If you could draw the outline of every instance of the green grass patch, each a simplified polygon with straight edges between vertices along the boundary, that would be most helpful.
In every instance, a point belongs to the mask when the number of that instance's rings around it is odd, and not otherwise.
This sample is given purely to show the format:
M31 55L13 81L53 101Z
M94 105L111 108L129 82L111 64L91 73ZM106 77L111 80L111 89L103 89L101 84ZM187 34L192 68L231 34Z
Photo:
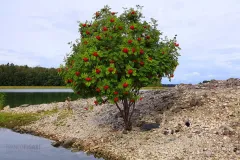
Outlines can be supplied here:
M12 128L16 126L28 125L29 124L39 119L39 116L37 114L29 113L23 113L19 114L15 113L1 112L0 115L0 126L3 127L8 128Z
M152 87L144 87L140 89L153 89L151 90L158 89L165 89L169 87L154 86Z
M16 126L22 126L30 124L35 121L36 121L45 116L47 116L58 112L57 108L52 110L39 112L37 113L18 113L4 112L0 112L0 127L9 128L14 128Z
M0 110L2 110L4 106L5 97L4 93L0 93Z
M59 113L57 119L54 123L56 126L62 126L66 125L66 118L71 116L72 114L73 116L73 111L72 110L68 110L66 109L60 112Z
M63 86L0 86L0 89L68 89L71 87Z
M59 109L55 108L54 109L40 112L39 111L40 115L41 116L46 116L51 115L58 112L58 110Z

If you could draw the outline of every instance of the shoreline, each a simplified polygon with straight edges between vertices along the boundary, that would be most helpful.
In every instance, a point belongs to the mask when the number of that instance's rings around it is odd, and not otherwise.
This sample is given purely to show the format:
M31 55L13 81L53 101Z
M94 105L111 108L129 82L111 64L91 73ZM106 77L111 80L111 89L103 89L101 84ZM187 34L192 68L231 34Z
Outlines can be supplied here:
M63 86L0 86L0 90L5 89L71 89L71 87ZM154 86L150 87L143 87L142 90L151 89L158 89L167 88L169 87Z
M0 89L72 89L70 87L62 86L0 86Z
M99 106L94 106L94 110L85 110L84 108L93 104L94 98L84 100L82 99L70 102L71 108L71 114L66 109L66 103L62 102L38 105L32 105L28 107L7 109L0 111L0 115L5 112L16 114L23 113L39 113L52 110L57 108L57 112L51 114L47 114L40 119L28 125L12 128L13 131L21 132L43 137L59 142L63 145L66 141L73 140L69 148L77 148L82 151L87 152L106 159L117 160L141 160L148 159L155 160L164 159L168 160L187 159L236 159L240 158L240 147L238 144L238 138L240 131L239 119L240 115L240 80L237 78L237 85L228 85L230 81L216 81L208 84L196 85L181 85L174 88L149 91L142 92L143 100L138 102L136 107L136 111L133 117L133 131L125 133L122 132L122 120L115 105L106 104ZM153 122L155 117L162 117L162 121L159 128L148 131L141 131L139 127L139 122L143 121L148 122ZM189 121L191 125L189 127L185 125L185 121Z
M98 149L94 146L89 147L82 145L82 140L76 140L75 143L75 145L71 145L70 148L68 146L67 148L62 146L60 146L66 149L70 149L74 151L74 152L81 151L87 153L85 154L89 154L94 155L95 158L103 158L105 160L114 160L112 159L121 160L126 160L122 157L118 157L120 156L113 155L110 153L106 151L102 150L95 150ZM46 134L42 132L38 132L34 130L32 130L24 129L20 127L16 127L15 129L10 129L13 131L22 134L28 134L36 136L41 137L48 139L52 141L59 142L57 141L61 140L53 135ZM58 148L57 146L56 148Z

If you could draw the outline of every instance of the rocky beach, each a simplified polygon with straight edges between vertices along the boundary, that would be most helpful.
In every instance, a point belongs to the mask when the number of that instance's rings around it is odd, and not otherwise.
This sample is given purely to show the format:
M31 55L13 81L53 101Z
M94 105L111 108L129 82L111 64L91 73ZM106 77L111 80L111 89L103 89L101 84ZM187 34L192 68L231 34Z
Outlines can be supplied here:
M59 145L74 150L82 150L89 153L92 153L105 159L115 160L183 160L187 159L200 160L206 159L225 160L236 160L240 159L240 79L236 78L231 78L227 80L213 80L207 83L195 85L187 84L182 84L178 85L174 88L166 88L158 90L145 91L141 91L142 101L137 102L135 112L133 116L133 130L130 132L123 132L123 122L116 105L106 104L92 107L94 109L86 109L94 104L94 98L88 99L80 99L75 101L36 105L31 105L27 107L19 107L13 108L5 107L0 113L6 112L15 114L24 113L38 113L55 110L52 114L47 114L31 124L11 127L14 131L46 137L55 141L54 146L58 147ZM156 119L160 120L160 127L146 131L140 128L145 124L155 123Z

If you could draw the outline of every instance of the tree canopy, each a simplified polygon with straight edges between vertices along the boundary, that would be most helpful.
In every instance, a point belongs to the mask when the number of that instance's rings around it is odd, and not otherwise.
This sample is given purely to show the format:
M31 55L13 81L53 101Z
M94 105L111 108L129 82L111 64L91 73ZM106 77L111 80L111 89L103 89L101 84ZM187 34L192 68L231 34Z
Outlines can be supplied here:
M127 118L129 122L133 113L129 113L131 106L134 111L135 102L140 99L139 94L140 88L147 86L159 80L163 77L173 78L174 72L178 64L178 51L180 48L176 40L176 35L173 39L161 38L162 32L159 31L157 27L157 21L153 19L149 22L142 20L143 16L141 12L142 7L138 6L130 9L124 8L124 12L118 16L118 13L112 12L110 6L106 6L95 13L93 17L93 21L87 21L79 24L80 38L74 43L70 42L72 50L65 60L65 64L60 66L59 73L64 79L66 84L72 87L75 92L83 98L96 96L95 104L97 105L108 101L116 104L121 113L122 110L117 102L122 102L124 113L123 117Z

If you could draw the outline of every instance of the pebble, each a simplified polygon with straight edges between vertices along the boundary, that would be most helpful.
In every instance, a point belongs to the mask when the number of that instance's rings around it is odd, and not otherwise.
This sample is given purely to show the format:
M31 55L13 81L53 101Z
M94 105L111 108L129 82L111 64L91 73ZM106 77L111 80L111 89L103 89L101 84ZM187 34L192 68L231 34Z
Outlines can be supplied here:
M33 130L39 130L39 133L44 133L50 135L54 134L61 142L70 137L77 137L87 143L84 145L91 145L92 139L96 139L96 145L100 146L97 150L102 149L119 156L122 155L128 160L136 159L140 160L153 159L151 160L170 159L177 157L180 159L206 159L224 157L224 159L232 159L238 155L239 149L232 144L236 142L236 138L240 128L232 126L233 122L237 122L238 116L229 116L240 109L233 105L230 107L217 107L223 104L233 104L240 95L240 90L234 89L224 84L235 82L240 85L240 79L231 79L228 81L220 81L217 88L214 90L215 94L211 93L208 88L219 81L206 84L197 85L199 89L194 89L194 85L182 86L182 94L173 88L163 91L146 91L143 93L144 99L137 103L136 109L138 109L142 119L147 122L153 122L155 117L162 113L166 114L165 119L162 123L160 128L152 132L141 132L134 127L132 132L127 132L127 136L119 130L113 133L109 131L113 124L118 125L121 129L122 119L116 119L108 113L117 113L117 107L107 105L94 107L93 111L85 111L84 108L87 105L84 100L79 100L71 102L73 106L79 106L74 108L74 117L67 119L67 126L57 126L52 123L57 119L55 115L44 118L29 126ZM33 112L49 110L53 109L55 104L60 110L64 103L56 103L47 105L35 105L23 108L16 108L1 112L9 112L9 110L15 112ZM200 106L190 109L188 104L194 95L199 96L204 103ZM189 124L185 128L185 123L186 117L190 119ZM175 107L179 110L174 113L171 107ZM89 99L89 103L93 103L95 99ZM207 96L201 97L205 92ZM178 124L183 127L177 128ZM208 102L206 99L213 100ZM211 134L214 132L220 134ZM145 141L147 136L149 140ZM99 124L103 124L101 128ZM167 141L171 143L163 143ZM220 144L224 144L223 148ZM148 100L151 97L155 98ZM225 126L220 129L220 126Z

